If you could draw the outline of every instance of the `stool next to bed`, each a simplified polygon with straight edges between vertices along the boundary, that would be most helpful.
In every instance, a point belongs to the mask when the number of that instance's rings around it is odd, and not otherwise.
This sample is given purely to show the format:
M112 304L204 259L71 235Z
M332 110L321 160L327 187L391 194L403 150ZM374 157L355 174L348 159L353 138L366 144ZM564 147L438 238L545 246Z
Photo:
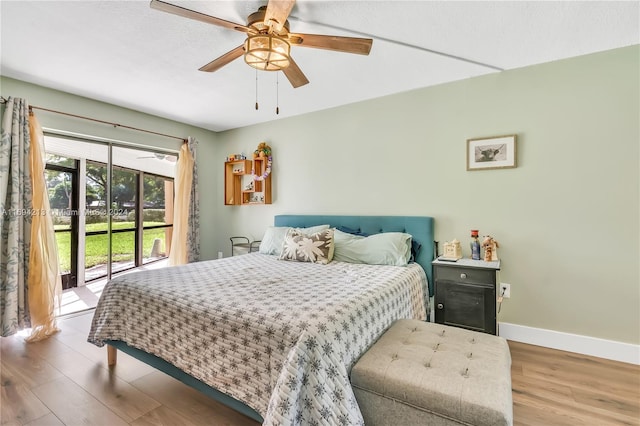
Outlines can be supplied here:
M359 360L352 369L351 382L366 425L470 425L483 426L512 425L513 419L511 378L510 371L511 359L509 349L505 339L495 336L443 325L415 320L398 320L385 333Z

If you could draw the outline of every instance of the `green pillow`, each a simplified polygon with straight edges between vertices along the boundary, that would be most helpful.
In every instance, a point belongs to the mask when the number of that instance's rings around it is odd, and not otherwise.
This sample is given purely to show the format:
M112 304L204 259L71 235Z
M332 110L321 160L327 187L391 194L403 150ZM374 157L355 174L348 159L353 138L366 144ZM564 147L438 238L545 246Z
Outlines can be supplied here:
M411 242L412 238L410 234L395 232L389 232L371 235L366 237L349 234L336 229L334 232L334 256L332 260L353 263L359 263L379 265L385 265L404 266L408 264L411 254Z

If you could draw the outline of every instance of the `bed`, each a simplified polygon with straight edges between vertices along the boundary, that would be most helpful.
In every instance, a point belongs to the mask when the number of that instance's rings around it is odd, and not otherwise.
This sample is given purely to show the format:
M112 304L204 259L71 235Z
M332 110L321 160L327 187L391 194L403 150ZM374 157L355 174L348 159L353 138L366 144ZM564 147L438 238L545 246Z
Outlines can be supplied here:
M383 232L407 232L422 245L413 264L402 267L331 262L327 265L282 261L273 256L258 253L170 268L133 273L111 280L105 289L96 309L88 341L100 346L107 344L112 358L116 349L134 356L252 418L267 425L310 424L363 424L362 418L349 382L350 367L397 318L427 319L429 296L432 292L431 263L433 256L433 219L428 217L384 216L315 216L283 215L275 217L274 226L306 227L323 224L375 234Z

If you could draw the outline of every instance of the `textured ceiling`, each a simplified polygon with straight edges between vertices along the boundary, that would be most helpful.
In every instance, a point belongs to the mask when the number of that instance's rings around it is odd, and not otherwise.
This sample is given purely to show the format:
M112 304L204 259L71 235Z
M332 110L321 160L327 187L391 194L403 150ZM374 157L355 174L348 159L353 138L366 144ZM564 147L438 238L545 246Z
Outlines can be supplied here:
M291 14L290 23L292 32L356 36L371 35L374 40L371 55L363 56L306 48L292 47L292 55L311 83L295 90L281 73L258 72L258 112L254 108L256 97L256 72L240 58L215 73L199 72L198 68L243 43L244 34L151 9L147 1L1 1L1 73L6 76L126 107L216 131L234 128L498 71L493 68L452 58L458 57L506 70L640 43L640 2L544 2L360 1L298 1ZM176 1L172 3L244 25L248 16L266 1ZM280 114L276 115L276 75L279 75L278 93Z

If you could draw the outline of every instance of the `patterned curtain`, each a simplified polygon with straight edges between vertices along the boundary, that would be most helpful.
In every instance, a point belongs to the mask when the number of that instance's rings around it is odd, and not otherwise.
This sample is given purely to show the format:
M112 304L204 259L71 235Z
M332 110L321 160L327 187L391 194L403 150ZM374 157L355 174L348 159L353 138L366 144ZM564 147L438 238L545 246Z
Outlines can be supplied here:
M198 142L194 138L190 137L188 139L188 147L193 159L193 166L191 192L189 207L189 212L187 236L187 259L189 263L198 261L200 256L199 217L198 175L197 170L197 166L196 147Z
M25 339L29 342L41 340L57 332L55 313L55 302L61 291L61 282L55 237L44 173L45 162L44 141L42 130L35 116L30 112L26 101L19 98L8 98L2 120L2 132L0 150L0 314L2 336L8 336L22 329L32 327L31 335Z
M27 282L31 233L32 194L29 157L30 137L27 102L23 99L10 97L6 103L2 123L0 150L0 296L0 322L2 336L7 336L31 325L28 303L28 286Z
M190 137L182 146L176 166L174 214L173 233L169 258L169 265L180 265L199 260L199 214L197 184L197 171L195 159L195 148L197 141Z

